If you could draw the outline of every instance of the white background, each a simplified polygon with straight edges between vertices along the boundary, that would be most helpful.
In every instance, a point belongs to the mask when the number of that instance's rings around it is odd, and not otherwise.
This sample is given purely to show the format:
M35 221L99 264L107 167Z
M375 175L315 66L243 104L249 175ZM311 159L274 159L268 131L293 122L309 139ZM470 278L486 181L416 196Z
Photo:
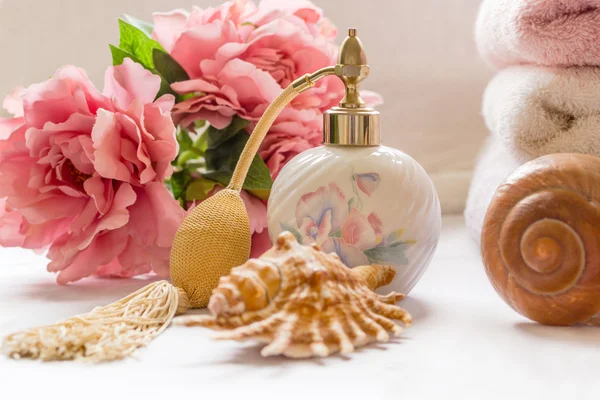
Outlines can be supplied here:
M259 354L260 346L210 340L212 332L201 328L170 327L135 358L122 362L99 365L86 365L70 362L45 364L31 361L13 361L0 356L0 398L5 399L139 399L190 399L209 400L259 398L264 400L375 399L388 400L455 399L597 400L600 395L600 330L596 328L560 328L539 326L516 314L498 297L487 280L476 248L468 238L461 217L446 217L440 245L429 270L407 299L399 303L413 314L414 324L392 343L367 347L348 357L334 356L326 359L292 360L281 357L263 359ZM0 335L89 311L93 306L107 303L129 293L145 282L88 280L65 287L55 286L52 276L44 271L45 260L26 251L17 249L0 249Z
M480 114L481 93L492 73L479 61L473 38L474 22L480 0L314 0L340 29L339 42L348 26L356 26L366 47L373 73L364 86L377 91L384 96L386 104L380 108L383 116L384 142L406 152L418 160L431 175L438 189L444 212L458 212L462 210L477 151L486 133ZM203 6L220 4L221 0L4 0L0 7L0 97L18 85L27 85L49 78L60 65L70 63L83 67L98 86L102 86L103 72L111 62L108 43L118 44L117 18L124 13L150 20L152 11L167 11L178 7L190 9L193 4Z

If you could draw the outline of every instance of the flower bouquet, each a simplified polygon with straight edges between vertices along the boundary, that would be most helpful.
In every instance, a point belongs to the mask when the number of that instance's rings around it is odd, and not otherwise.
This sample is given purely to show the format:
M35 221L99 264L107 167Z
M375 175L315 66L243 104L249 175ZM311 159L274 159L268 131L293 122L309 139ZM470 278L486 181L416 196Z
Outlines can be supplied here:
M91 276L129 277L153 272L162 277L169 275L169 252L177 227L190 209L226 186L252 129L269 104L295 78L337 62L336 29L310 1L264 0L258 5L248 0L235 0L214 8L155 13L152 24L127 16L119 20L120 42L110 47L114 64L106 70L103 90L97 89L79 67L62 66L49 80L14 90L2 104L13 117L0 120L0 245L46 251L49 271L57 273L57 282L63 284ZM266 204L272 183L283 166L298 153L322 143L322 112L338 103L345 91L340 79L322 79L315 88L298 96L275 121L251 167L242 194L250 218L253 237L252 256L258 256L270 246L266 225ZM376 94L364 93L371 105L381 101Z

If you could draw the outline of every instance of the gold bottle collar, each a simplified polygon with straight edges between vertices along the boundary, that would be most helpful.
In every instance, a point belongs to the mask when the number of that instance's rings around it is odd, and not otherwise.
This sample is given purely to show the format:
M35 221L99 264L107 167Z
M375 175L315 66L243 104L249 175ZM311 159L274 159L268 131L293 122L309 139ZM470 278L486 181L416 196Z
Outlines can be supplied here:
M346 145L369 146L375 146L381 144L380 113L370 108L357 108L335 107L324 113L324 144Z
M381 141L380 120L380 114L373 109L367 108L359 93L359 83L370 75L370 69L367 63L367 58L362 43L358 37L356 29L350 28L347 37L342 44L339 52L338 63L335 67L333 73L341 79L345 86L345 94L338 107L334 107L324 113L324 144L370 146L379 145Z

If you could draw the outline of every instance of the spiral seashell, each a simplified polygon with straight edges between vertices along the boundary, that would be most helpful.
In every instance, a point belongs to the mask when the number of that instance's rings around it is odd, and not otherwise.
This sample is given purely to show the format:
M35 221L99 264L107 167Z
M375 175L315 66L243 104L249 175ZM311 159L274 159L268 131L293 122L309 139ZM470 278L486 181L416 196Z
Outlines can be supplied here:
M549 325L600 324L600 159L589 155L569 154L554 154L541 157L522 166L498 189L487 212L482 233L482 255L488 276L500 296L516 311L537 322Z
M406 326L411 323L411 315L394 304L405 296L392 293L386 296L377 295L372 289L391 283L395 275L395 269L387 266L371 265L350 269L343 264L337 255L322 253L317 245L309 246L300 245L293 234L284 231L277 239L275 246L258 259L252 259L240 266L233 269L230 275L222 278L211 296L208 307L213 316L191 316L178 318L177 322L187 326L201 326L226 331L218 336L219 339L247 340L252 339L268 344L261 352L262 356L283 355L295 358L326 356L335 352L348 353L359 347L375 341L384 342L389 339L389 332L398 336L403 329L391 320L399 320Z

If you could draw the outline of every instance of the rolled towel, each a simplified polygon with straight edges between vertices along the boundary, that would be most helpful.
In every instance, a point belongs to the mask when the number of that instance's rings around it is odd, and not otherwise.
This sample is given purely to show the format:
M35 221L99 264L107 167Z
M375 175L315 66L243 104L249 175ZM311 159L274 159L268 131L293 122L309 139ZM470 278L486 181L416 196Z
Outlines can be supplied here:
M600 0L483 0L476 25L476 37L480 54L491 65L500 69L509 65L528 64L537 64L549 66L600 66Z
M554 153L582 153L600 156L600 68L583 67L557 68L526 66L516 66L500 71L489 84L484 94L483 109L484 118L489 129L506 147L519 162L526 162L543 155Z
M486 211L498 187L503 183L505 179L519 167L519 163L514 159L496 138L490 136L480 155L479 160L475 169L468 196L464 214L467 228L470 235L478 245L480 242L481 232Z

